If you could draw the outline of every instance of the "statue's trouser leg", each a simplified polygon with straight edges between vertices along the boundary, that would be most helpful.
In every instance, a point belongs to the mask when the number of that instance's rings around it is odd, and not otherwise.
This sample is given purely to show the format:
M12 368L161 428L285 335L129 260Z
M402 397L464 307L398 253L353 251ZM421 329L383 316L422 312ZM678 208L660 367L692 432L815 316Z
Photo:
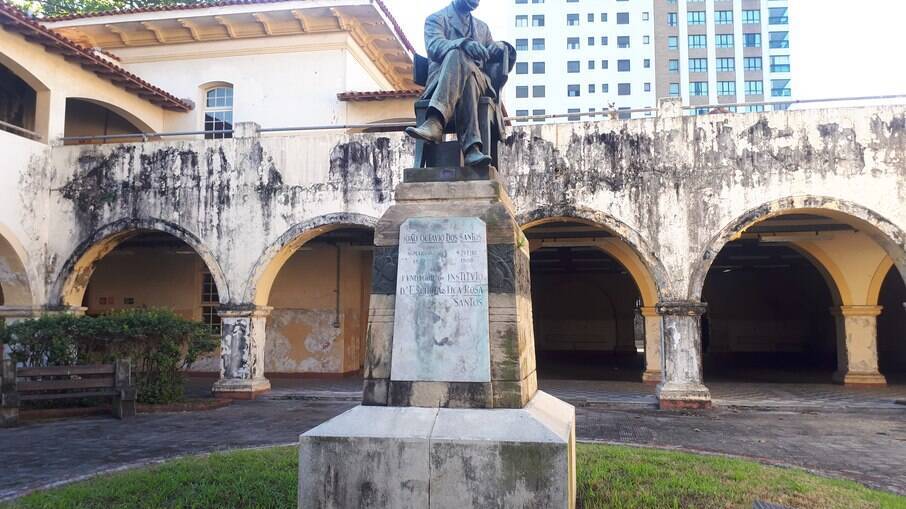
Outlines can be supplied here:
M462 94L455 110L455 121L457 129L458 140L460 141L463 152L475 144L481 144L481 138L479 125L478 112L479 100L483 91L480 88L475 78L470 74L466 78L462 88Z
M440 71L437 85L431 97L430 107L441 114L445 123L453 119L456 106L459 102L463 87L464 81L469 72L467 66L469 65L468 58L461 50L451 50L445 57Z
M458 136L464 150L476 143L481 143L477 111L479 99L484 91L475 77L475 72L481 72L473 61L462 50L452 50L446 55L439 74L440 78L431 99L430 107L442 115L445 124L454 118L457 126Z

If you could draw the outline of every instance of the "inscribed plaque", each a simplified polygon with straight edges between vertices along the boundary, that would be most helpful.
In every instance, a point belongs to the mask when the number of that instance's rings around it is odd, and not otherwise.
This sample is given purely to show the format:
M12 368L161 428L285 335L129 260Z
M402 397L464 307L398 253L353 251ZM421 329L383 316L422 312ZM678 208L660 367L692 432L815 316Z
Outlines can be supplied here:
M391 371L391 380L402 381L490 382L487 242L485 222L477 218L411 218L401 224Z

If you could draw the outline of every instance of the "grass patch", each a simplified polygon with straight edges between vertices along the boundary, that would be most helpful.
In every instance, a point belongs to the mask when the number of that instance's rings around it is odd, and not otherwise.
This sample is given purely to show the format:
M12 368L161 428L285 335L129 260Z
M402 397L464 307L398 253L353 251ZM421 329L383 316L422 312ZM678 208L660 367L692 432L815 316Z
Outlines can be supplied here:
M742 460L624 447L579 444L577 454L579 507L586 509L660 509L691 508L702 509L751 508L754 500L759 499L800 509L906 509L906 498L867 489L853 482L824 479L799 470L769 467ZM177 460L157 466L110 475L31 495L11 503L0 505L0 509L120 509L295 508L297 492L297 452L294 446L268 449L234 452Z
M906 509L906 498L869 489L855 482L829 479L813 475L801 470L769 467L753 462L729 458L638 448L579 444L577 454L577 483L579 507L586 509L666 509L685 508L708 509L751 509L755 499L799 509Z

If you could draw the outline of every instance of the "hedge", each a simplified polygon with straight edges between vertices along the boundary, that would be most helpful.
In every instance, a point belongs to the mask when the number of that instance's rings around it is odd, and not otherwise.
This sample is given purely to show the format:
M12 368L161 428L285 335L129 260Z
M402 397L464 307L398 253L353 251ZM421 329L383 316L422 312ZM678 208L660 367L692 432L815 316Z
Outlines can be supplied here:
M138 391L138 402L152 404L178 402L183 396L183 372L201 356L212 352L219 346L219 339L212 335L210 326L182 318L171 311L160 309L135 309L119 311L96 317L56 314L19 322L0 328L0 342L6 345L13 360L26 367L38 367L104 363L110 363L117 359L129 359L133 367L133 378Z

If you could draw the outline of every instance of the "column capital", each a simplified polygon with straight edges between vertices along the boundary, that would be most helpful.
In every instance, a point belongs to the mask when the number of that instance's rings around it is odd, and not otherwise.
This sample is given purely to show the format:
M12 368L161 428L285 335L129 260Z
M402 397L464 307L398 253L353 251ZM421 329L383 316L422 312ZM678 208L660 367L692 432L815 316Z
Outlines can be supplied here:
M38 317L45 312L44 308L39 306L0 306L0 319L25 319Z
M639 308L640 312L643 317L659 317L660 313L658 312L658 308L654 306L644 306Z
M88 307L61 305L46 305L40 307L39 312L36 316L60 314L69 314L77 316L83 316L87 311Z
M846 317L855 317L859 316L866 317L877 317L883 312L883 306L857 305L850 305L848 306L844 306L834 307L830 309L832 315Z
M658 303L656 307L658 314L662 315L679 316L702 316L707 310L707 304L702 302L694 301L663 301Z
M267 306L245 305L222 305L218 310L218 315L222 318L251 318L268 317L274 308Z

